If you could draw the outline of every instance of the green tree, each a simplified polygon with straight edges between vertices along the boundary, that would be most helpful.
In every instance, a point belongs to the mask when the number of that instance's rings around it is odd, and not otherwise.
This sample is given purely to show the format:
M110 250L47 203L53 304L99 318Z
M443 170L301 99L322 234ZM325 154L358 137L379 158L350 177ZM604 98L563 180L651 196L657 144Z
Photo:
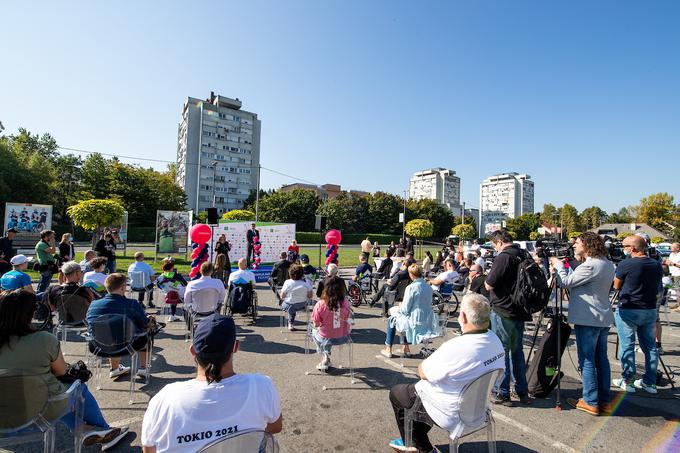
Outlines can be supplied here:
M629 223L634 220L629 211L627 207L623 207L617 212L609 215L607 221L610 223Z
M515 240L528 240L531 233L536 231L541 225L540 215L533 213L525 213L518 217L514 218L508 219L506 224L508 228L516 233Z
M366 197L368 207L367 212L363 214L366 218L366 232L390 234L401 234L402 230L401 224L399 221L399 215L403 210L403 199L395 195L382 192L377 192Z
M322 203L316 213L326 217L326 224L328 228L335 228L347 233L362 233L366 232L366 212L368 208L368 202L366 198L355 194L343 194L336 198L327 200Z
M543 205L543 210L540 215L540 219L542 223L550 225L554 225L560 221L557 219L558 213L559 215L558 209L553 205L548 203Z
M449 235L454 223L454 217L450 210L445 206L438 204L435 200L425 199L418 200L410 199L407 202L407 207L406 220L417 218L418 219L425 219L430 220L434 226L433 238L442 239Z
M654 244L658 244L664 242L665 240L664 238L659 236L656 236L651 238L651 242Z
M432 222L428 220L424 219L414 219L406 223L405 227L405 231L408 236L416 237L414 238L419 239L424 239L432 237L433 231L434 230Z
M539 240L542 236L542 234L537 231L532 231L529 235L529 239L533 241L535 241Z
M593 229L599 226L605 222L607 218L607 213L600 208L596 206L592 206L583 210L580 215L580 222L584 229L584 230L588 230Z
M246 221L255 220L255 213L251 211L247 210L241 210L235 209L237 210L232 210L223 214L221 219L228 220L237 220Z
M320 200L315 191L306 189L295 189L289 192L276 191L261 200L259 206L259 218L265 221L288 223L295 223L298 231L311 231L314 226L316 213L320 203Z
M627 237L631 236L635 233L633 233L629 231L623 231L625 232L618 233L616 237L618 240L622 240L626 238Z
M107 199L92 199L81 201L67 209L68 214L72 219L75 225L89 231L95 231L101 226L110 224L119 221L124 214L125 209L122 204L115 200ZM94 246L95 235L93 235L93 244Z
M674 197L666 192L649 195L639 201L637 221L648 224L656 228L660 228L665 227L666 222L673 222L673 215L675 211Z
M563 237L570 232L575 231L581 231L580 218L577 209L573 206L569 204L565 204L560 210L560 225L563 229Z
M251 189L248 196L244 201L243 205L243 209L253 211L254 213L256 202L256 189ZM265 190L260 188L259 194L259 198L260 202L266 197L271 194L274 193L274 189Z
M569 232L567 236L568 239L574 239L578 237L583 234L582 232L578 231L571 231L573 232Z
M82 165L82 181L84 194L84 198L88 198L103 199L111 195L110 189L112 184L111 172L109 166L111 161L107 160L100 153L93 153L86 157Z
M453 227L451 231L451 234L458 236L463 239L471 239L476 237L476 229L472 223L460 224Z

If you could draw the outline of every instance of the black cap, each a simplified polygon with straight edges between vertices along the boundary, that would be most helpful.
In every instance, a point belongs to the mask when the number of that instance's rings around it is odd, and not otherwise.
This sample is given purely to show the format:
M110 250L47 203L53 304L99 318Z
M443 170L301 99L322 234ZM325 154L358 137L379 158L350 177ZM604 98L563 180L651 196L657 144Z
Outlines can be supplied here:
M310 262L309 261L309 259L308 255L304 254L303 254L301 255L300 256L300 261L306 263Z
M217 314L213 314L199 321L194 332L193 345L197 356L203 359L209 360L214 359L222 359L229 356L232 352L236 339L236 327L232 318Z
M13 228L9 228L6 232L7 233L18 233L18 230L16 228L12 227Z

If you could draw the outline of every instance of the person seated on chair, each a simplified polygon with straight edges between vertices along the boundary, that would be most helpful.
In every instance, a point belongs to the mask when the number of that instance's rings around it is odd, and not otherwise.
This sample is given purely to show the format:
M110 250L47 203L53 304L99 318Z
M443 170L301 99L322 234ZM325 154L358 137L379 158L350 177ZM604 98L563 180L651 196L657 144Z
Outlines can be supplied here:
M287 279L289 274L289 269L292 263L287 260L287 252L281 252L280 256L280 260L273 265L272 272L270 276L270 280L275 287L281 287Z
M133 272L142 272L148 278L149 284L144 288L134 288L135 291L140 290L138 293L138 300L141 305L144 301L144 295L148 290L148 308L154 308L153 299L153 292L155 276L155 272L150 265L144 262L144 254L141 252L136 252L134 256L135 261L128 266L128 276Z
M395 415L401 438L392 440L389 445L394 449L400 451L432 452L433 447L428 438L428 432L434 424L450 432L458 425L461 391L474 380L491 371L505 369L504 350L499 338L489 329L490 315L490 304L484 296L477 294L467 294L462 300L458 321L461 327L462 335L446 341L430 356L417 367L420 381L415 384L397 384L391 388L389 396ZM415 450L410 450L404 444L405 431L404 426L405 410L412 408L419 396L426 412L424 420L414 421L412 435ZM478 395L486 402L489 394Z
M409 344L419 344L425 338L433 336L437 329L437 320L432 307L432 289L427 285L422 277L422 269L418 264L413 264L408 267L409 278L412 282L406 289L403 302L394 306L390 310L390 316L387 321L386 349L381 350L381 354L389 358L393 357L392 352L392 347L396 333L402 332L403 356L410 356Z
M92 267L92 271L85 273L83 277L83 285L89 287L102 296L106 293L105 281L107 276L104 272L105 272L107 264L107 258L103 257L98 257L90 260L90 266Z
M178 321L180 319L176 316L177 304L181 303L187 283L185 279L180 273L175 270L174 262L169 260L163 260L162 269L162 273L155 281L157 286L166 294L165 301L170 307L171 314L170 318L170 322ZM177 293L176 295L169 295L173 291Z
M233 283L236 284L245 284L250 283L254 289L256 284L256 280L255 276L252 271L247 270L247 261L245 258L241 258L238 262L238 270L230 274L228 282L229 285Z
M352 278L354 282L361 280L363 277L372 275L372 266L368 262L368 254L362 253L359 257L360 263L355 270L355 274Z
M344 344L349 341L350 326L349 322L351 311L348 300L346 298L347 290L344 281L337 277L332 277L325 285L320 299L315 305L311 316L313 325L312 336L316 344L318 353L323 355L322 361L315 367L321 371L326 371L331 365L331 346Z
M200 271L201 277L189 282L185 291L184 302L185 307L195 313L202 315L207 315L213 312L218 312L225 298L226 292L224 285L221 281L212 278L213 269L213 264L208 261L201 264ZM193 300L199 291L214 289L217 293L215 298L208 301L203 301L199 304Z
M482 268L478 264L474 264L470 267L469 274L469 278L468 291L474 293L480 294L487 298L489 297L489 293L484 284L486 277L483 272Z
M108 294L103 298L93 301L88 308L86 320L89 326L99 317L105 315L124 315L134 323L138 336L131 346L135 351L139 351L140 364L146 364L146 350L148 338L147 333L149 329L150 320L147 316L142 305L137 300L126 298L125 293L128 278L123 274L114 272L107 277L105 283ZM109 378L116 378L130 372L130 368L122 365L119 357L109 358L110 368ZM144 378L148 377L148 372L144 366L140 366L137 372L137 377ZM94 345L90 344L90 350L93 350ZM117 343L124 343L123 339Z
M300 257L300 262L303 267L303 272L306 279L311 283L315 282L317 277L317 269L309 263L309 256L306 254L302 254Z
M69 323L84 319L87 311L92 301L100 297L97 293L90 288L80 285L80 281L82 277L82 270L79 264L74 261L70 261L63 264L60 269L64 279L64 283L57 285L51 285L45 292L45 299L52 309L66 316L66 319L61 320ZM61 304L69 305L62 307Z
M376 274L382 278L389 279L393 265L393 259L392 261L393 251L388 248L385 252L385 258L382 260L380 265L376 272Z
M326 267L327 276L322 280L318 282L316 294L317 298L320 298L323 292L325 285L332 279L338 279L346 286L345 280L339 277L338 276L339 269L337 264L331 263Z
M281 308L288 313L288 328L291 332L295 330L294 323L297 311L304 310L308 302L312 299L313 289L309 282L304 277L302 266L295 264L289 268L289 279L285 281L281 290L280 295L282 302Z
M234 364L234 355L238 352L240 343L236 338L236 328L233 318L213 313L197 325L190 350L196 364L196 375L194 379L168 384L150 400L142 422L141 443L143 453L178 453L198 451L207 444L216 440L212 433L219 431L227 435L248 430L263 430L271 435L281 432L283 424L279 394L270 378L259 374L236 374Z
M3 274L0 280L0 289L4 291L10 291L18 289L23 289L31 293L36 294L32 286L32 280L30 276L24 272L28 266L28 258L22 254L12 256L10 263L12 266L12 270Z
M428 280L428 283L430 283L431 287L434 291L441 291L442 285L453 284L460 278L458 272L454 270L455 266L454 261L450 259L446 259L443 264L445 270L442 272L433 279Z
M96 258L96 252L93 250L89 250L85 252L83 260L79 263L80 267L84 276L85 273L93 271L93 268L91 266L90 261Z
M394 276L387 280L386 284L381 287L378 292L373 295L370 302L372 305L378 302L384 295L385 291L396 291L400 283L409 279L408 267L413 264L416 264L415 260L404 260L401 265L396 267L400 270L394 274Z
M4 370L3 376L21 375L20 370L32 370L31 373L43 377L50 398L58 397L68 389L68 385L62 384L59 379L67 373L67 365L63 358L59 340L51 332L34 330L31 325L35 304L35 295L25 290L20 289L0 293L0 369ZM82 383L84 406L83 420L86 425L82 445L101 444L103 450L110 448L126 436L128 429L114 428L110 427L104 418L95 398L89 391L86 384ZM64 413L70 400L64 399L47 404L44 414L49 422L61 416L61 421L73 432L76 425L75 412L71 411Z

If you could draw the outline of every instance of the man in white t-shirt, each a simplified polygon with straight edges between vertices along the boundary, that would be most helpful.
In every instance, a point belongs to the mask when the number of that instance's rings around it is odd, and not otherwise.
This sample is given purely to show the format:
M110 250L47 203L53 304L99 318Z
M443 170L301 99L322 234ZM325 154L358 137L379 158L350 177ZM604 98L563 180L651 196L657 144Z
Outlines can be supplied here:
M213 264L207 261L201 265L200 270L201 277L195 280L191 280L187 285L184 297L184 305L193 311L202 314L218 311L225 298L226 290L222 281L218 279L213 279L212 274L214 270ZM205 294L211 294L211 297L205 297ZM198 294L204 291L204 294Z
M241 258L238 262L238 270L231 273L228 280L228 284L235 283L251 283L255 287L256 283L255 275L251 271L247 270L247 261L245 258Z
M478 265L483 269L487 268L486 267L486 261L483 257L481 249L476 249L475 254L474 264Z
M204 319L197 325L190 350L195 359L197 370L195 379L168 384L151 399L143 418L141 440L144 453L168 452L173 453L196 451L211 442L251 429L262 430L272 434L282 431L282 415L279 395L270 377L256 374L235 374L233 355L237 353L240 344L236 337L236 327L232 318L214 314Z
M490 305L487 299L479 294L468 294L463 298L458 319L463 334L446 342L418 366L418 373L421 380L415 384L398 384L390 389L390 400L393 407L401 438L392 440L389 445L397 451L430 452L434 449L427 435L433 423L450 432L459 422L458 414L460 398L460 393L465 386L482 375L495 370L504 370L505 366L504 350L500 339L488 329L490 317ZM404 445L404 410L412 407L417 397L421 399L429 420L423 422L415 421L413 427L413 447ZM488 399L488 394L481 397Z
M680 288L680 243L676 242L671 245L671 252L668 258L664 260L664 264L668 267L676 294ZM676 311L680 311L680 303L674 310Z
M448 257L443 263L444 271L437 275L435 278L428 281L434 291L439 291L443 285L450 284L454 284L459 278L459 274L454 270L455 268L454 261Z

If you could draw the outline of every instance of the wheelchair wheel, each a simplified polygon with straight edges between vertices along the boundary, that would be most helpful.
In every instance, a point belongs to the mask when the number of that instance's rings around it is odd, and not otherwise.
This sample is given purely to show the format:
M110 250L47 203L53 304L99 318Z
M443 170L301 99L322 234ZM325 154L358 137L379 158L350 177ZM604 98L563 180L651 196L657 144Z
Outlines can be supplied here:
M253 296L251 302L251 308L252 322L253 324L257 321L258 307L257 294L253 291Z
M348 289L348 298L350 302L353 307L360 307L362 300L362 292L360 287L356 283L352 282Z
M43 331L41 330L51 331L54 327L52 319L52 314L49 305L41 301L37 302L35 311L33 316L31 322L32 327L36 330Z
M457 294L454 292L452 292L449 299L450 307L452 309L451 314L452 317L457 317L457 313L459 308L459 300Z

